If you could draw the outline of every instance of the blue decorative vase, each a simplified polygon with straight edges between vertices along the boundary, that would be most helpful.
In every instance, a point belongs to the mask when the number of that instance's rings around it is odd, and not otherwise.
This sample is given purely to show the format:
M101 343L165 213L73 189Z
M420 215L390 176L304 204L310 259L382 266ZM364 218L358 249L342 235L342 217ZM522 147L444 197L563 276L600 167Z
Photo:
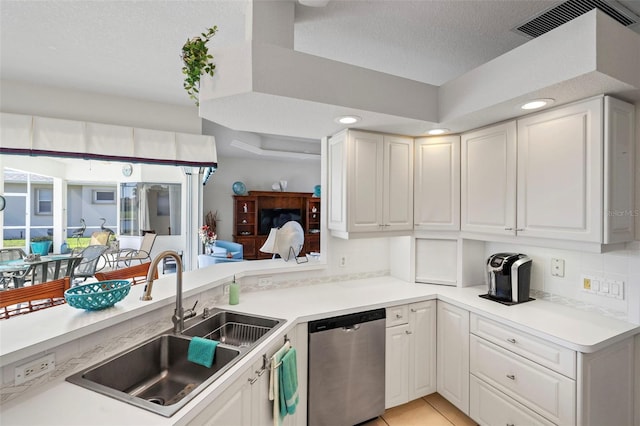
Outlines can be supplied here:
M66 241L64 241L60 248L60 253L63 254L67 254L71 252L71 251Z

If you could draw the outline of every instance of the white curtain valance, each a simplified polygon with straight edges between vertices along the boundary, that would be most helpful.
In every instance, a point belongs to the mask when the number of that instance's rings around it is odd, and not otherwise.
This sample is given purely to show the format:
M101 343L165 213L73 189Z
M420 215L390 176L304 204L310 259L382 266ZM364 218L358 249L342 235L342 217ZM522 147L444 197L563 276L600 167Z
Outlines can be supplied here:
M214 136L197 135L86 122L38 117L7 113L0 113L0 153L5 154L41 156L52 156L157 164L205 168L209 173L217 168L217 155Z

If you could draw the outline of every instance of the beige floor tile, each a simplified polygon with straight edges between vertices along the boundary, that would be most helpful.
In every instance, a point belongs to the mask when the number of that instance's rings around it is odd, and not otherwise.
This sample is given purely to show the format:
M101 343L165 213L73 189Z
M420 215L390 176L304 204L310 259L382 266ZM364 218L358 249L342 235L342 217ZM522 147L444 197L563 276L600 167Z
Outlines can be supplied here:
M450 422L434 408L421 398L405 404L388 410L383 414L383 418L389 426L452 426L452 423Z
M359 426L388 426L386 422L380 417L362 424Z
M422 398L427 402L452 423L456 426L476 426L477 424L456 407L439 394L437 393L433 393Z

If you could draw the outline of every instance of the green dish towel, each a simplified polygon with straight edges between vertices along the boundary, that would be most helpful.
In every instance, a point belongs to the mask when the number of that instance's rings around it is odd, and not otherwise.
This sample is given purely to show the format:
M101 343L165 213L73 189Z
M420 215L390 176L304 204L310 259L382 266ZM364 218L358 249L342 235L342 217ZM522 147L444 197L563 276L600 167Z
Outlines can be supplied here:
M279 375L280 413L281 417L294 414L299 401L298 390L297 365L295 348L291 348L282 358Z
M213 363L216 348L219 343L218 341L197 337L193 337L189 345L188 352L188 361L210 368Z

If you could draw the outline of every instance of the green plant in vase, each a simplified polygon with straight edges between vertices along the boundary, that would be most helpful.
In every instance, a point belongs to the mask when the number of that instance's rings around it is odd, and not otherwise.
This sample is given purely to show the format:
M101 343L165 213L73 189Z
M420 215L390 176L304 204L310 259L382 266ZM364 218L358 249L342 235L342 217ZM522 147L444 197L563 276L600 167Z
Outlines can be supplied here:
M212 62L213 56L208 53L207 42L215 35L218 29L217 26L213 26L199 36L194 37L190 39L183 45L181 58L182 58L184 65L181 72L185 75L183 86L189 95L199 107L199 92L201 75L205 74L213 76L216 68L215 64Z
M48 236L40 236L38 237L33 237L30 244L31 248L31 252L34 254L38 254L42 256L46 256L48 254L52 244L52 238Z

